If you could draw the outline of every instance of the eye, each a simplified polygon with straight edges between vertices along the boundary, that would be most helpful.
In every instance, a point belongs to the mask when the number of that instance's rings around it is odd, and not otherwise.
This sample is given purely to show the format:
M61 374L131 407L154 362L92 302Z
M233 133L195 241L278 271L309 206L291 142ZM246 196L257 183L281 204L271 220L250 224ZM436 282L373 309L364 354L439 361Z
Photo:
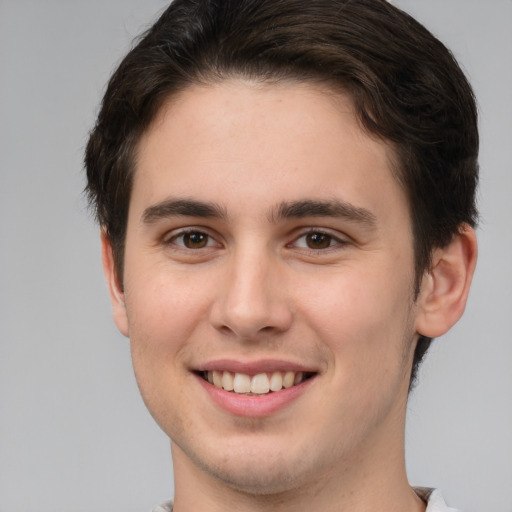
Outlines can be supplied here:
M338 238L328 233L321 231L311 231L304 234L297 238L293 245L299 248L314 250L321 250L330 248L335 246L342 245L344 242Z
M215 241L206 233L196 230L191 230L182 232L173 236L169 239L168 243L176 245L183 248L195 250L213 246L215 245Z

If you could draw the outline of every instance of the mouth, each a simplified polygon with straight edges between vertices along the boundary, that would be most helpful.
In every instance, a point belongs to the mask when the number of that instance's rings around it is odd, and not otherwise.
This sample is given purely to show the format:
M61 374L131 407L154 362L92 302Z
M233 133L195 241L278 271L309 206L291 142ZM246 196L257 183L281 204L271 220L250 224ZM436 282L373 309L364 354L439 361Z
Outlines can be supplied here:
M248 362L226 359L206 362L202 367L196 368L193 372L204 390L216 406L232 415L239 417L264 418L286 410L310 389L320 372L296 363L289 361L274 359L264 359Z
M252 396L262 396L277 392L297 386L314 376L315 372L291 371L278 371L257 373L253 375L223 370L211 370L209 371L201 371L197 374L205 381L219 389L239 395Z

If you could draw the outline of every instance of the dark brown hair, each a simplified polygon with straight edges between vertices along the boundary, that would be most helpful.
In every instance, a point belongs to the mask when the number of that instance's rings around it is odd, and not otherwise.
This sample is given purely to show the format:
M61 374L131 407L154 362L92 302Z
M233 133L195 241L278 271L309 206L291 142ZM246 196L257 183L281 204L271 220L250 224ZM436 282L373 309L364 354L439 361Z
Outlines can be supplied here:
M99 222L112 242L118 276L122 282L125 234L138 141L167 98L193 84L209 84L237 76L265 82L294 81L318 82L351 95L363 129L393 144L396 156L395 175L403 187L409 202L414 236L416 293L423 273L429 269L432 249L446 245L465 223L474 226L476 222L475 190L478 178L477 156L478 152L477 110L471 87L449 50L425 28L404 12L382 0L175 0L123 60L109 82L97 121L88 141L85 159L88 180L87 193ZM431 340L421 335L415 353L411 383Z

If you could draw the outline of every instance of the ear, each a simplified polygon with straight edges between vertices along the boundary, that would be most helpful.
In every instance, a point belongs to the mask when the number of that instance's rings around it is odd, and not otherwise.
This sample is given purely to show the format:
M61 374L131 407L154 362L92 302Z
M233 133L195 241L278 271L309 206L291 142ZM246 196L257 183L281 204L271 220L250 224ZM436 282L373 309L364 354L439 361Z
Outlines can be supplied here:
M418 312L416 318L416 332L427 337L437 337L447 332L459 319L464 311L477 259L477 242L474 230L465 223L447 246L434 251L431 270L424 275L418 301Z
M109 291L111 302L114 321L120 332L127 337L129 336L129 326L125 302L125 297L122 285L119 281L114 261L112 246L109 238L103 229L101 235L102 259L103 269Z

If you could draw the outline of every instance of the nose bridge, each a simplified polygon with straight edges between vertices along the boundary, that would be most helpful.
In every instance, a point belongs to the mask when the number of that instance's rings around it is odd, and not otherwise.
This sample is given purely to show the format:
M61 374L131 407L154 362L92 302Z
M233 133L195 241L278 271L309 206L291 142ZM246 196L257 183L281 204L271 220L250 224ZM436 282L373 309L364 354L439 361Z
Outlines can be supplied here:
M291 320L291 313L288 306L283 288L283 271L276 255L260 240L256 242L241 244L233 250L229 263L226 281L220 289L214 309L213 322L217 328L226 329L243 338L252 338L261 332L282 331L287 329Z

